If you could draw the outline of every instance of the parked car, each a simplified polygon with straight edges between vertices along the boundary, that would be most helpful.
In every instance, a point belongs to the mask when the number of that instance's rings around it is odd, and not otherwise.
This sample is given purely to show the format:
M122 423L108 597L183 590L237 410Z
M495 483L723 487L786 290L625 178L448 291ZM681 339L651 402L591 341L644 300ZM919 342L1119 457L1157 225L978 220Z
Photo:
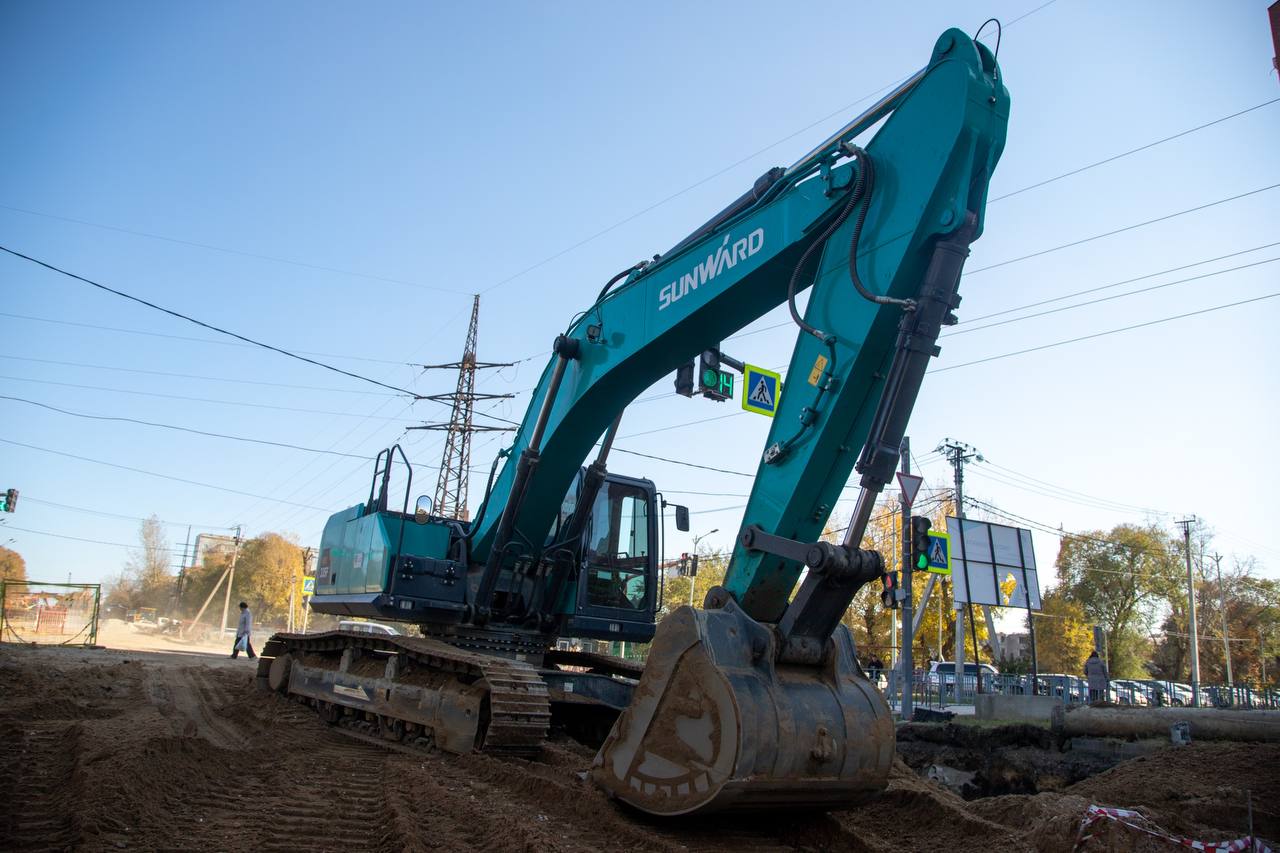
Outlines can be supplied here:
M995 692L994 688L999 672L994 666L987 664L964 663L964 680L961 692L974 692L977 686L978 674L981 670L982 686L984 692ZM927 676L928 684L939 687L950 696L955 694L955 663L946 661L934 661Z
M338 629L342 631L395 636L401 634L398 630L391 626L379 623L371 622L348 620L339 621Z
M1119 704L1146 707L1150 704L1145 685L1133 680L1123 679L1111 680L1111 700Z
M1045 694L1068 703L1084 703L1088 701L1088 692L1087 683L1082 677L1060 673L1040 674L1047 687Z

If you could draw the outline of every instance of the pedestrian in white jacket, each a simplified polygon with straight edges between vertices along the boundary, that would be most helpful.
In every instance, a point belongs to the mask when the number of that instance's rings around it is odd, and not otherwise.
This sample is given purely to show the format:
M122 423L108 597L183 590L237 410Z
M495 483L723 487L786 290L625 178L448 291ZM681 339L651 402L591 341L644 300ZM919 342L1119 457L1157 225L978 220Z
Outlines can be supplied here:
M236 659L241 650L246 651L249 659L255 659L256 655L251 644L252 617L247 603L241 601L239 605L240 613L236 633L236 637L230 657Z

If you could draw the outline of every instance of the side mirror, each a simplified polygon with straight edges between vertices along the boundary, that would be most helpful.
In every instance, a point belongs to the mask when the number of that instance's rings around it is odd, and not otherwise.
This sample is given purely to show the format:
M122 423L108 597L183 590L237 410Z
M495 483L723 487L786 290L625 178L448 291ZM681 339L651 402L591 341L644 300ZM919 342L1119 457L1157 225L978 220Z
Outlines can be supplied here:
M415 509L415 521L419 524L424 524L428 522L433 508L433 503L431 498L423 494L417 499Z
M682 532L688 532L690 528L689 510L687 506L681 505L674 505L675 511L675 521L677 529Z

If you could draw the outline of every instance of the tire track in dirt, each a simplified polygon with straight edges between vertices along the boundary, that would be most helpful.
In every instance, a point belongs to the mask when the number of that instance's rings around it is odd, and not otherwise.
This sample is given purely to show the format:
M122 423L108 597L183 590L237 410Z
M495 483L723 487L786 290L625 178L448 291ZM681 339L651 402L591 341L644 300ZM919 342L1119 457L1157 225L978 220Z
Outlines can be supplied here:
M243 838L245 845L231 848L259 851L298 851L405 850L386 808L384 768L389 756L378 748L337 740L334 734L322 731L318 739L305 745L290 744L281 764L264 773L251 768L231 787L209 793L208 803L217 807L209 812L209 824L202 833L215 838Z
M0 824L0 848L9 851L62 851L72 848L79 842L81 834L74 806L77 798L76 769L81 727L77 724L59 726L29 722L13 733L12 739L6 738L7 758L4 771L10 789L3 805L4 817Z
M184 667L180 669L161 669L172 688L171 695L174 711L195 723L195 731L188 725L184 725L182 734L201 736L216 747L234 750L242 749L248 745L248 738L235 724L216 712L227 703L228 696L217 689L210 687L206 669L199 667Z

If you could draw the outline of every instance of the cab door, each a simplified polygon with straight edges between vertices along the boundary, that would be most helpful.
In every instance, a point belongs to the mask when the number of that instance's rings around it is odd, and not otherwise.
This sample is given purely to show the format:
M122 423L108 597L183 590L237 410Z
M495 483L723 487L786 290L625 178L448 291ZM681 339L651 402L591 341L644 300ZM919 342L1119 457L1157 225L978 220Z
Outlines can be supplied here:
M656 491L652 481L609 475L596 497L584 534L576 594L576 607L566 634L605 640L646 641L653 637L657 592L657 545Z

